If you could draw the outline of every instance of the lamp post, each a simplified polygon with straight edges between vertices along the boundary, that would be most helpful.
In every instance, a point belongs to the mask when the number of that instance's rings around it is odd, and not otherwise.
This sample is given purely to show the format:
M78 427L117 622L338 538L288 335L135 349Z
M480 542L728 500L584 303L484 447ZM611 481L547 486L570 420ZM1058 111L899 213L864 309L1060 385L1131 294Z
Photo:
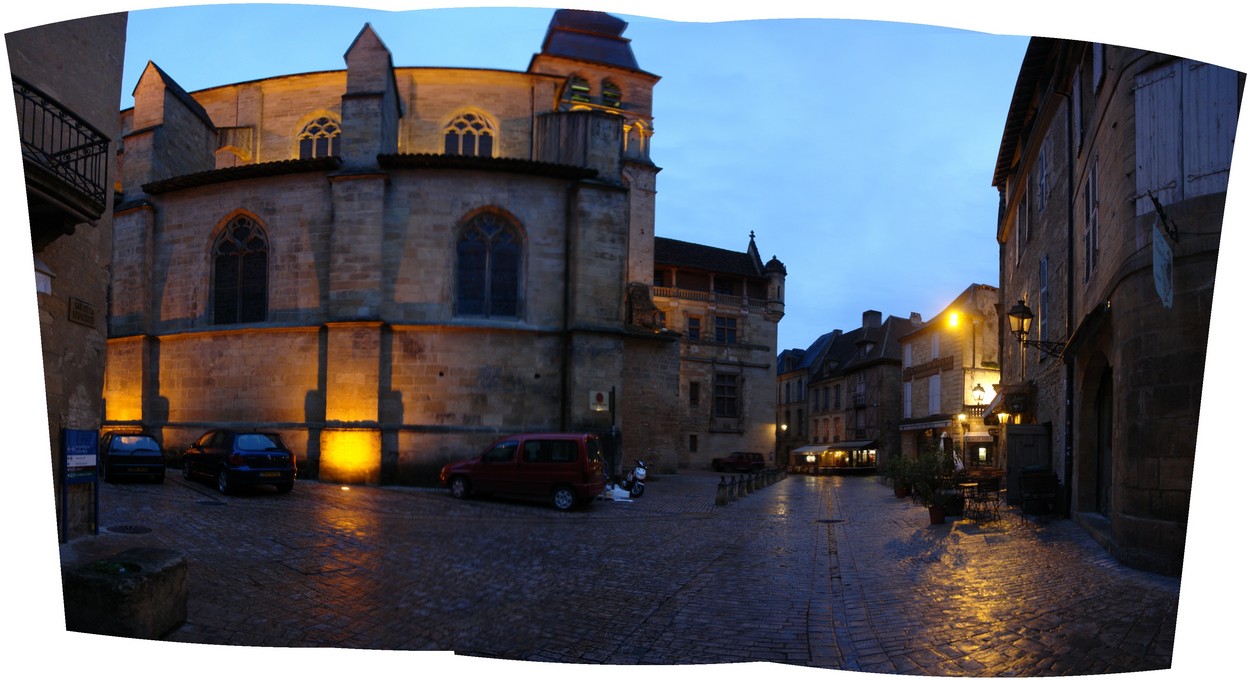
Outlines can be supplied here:
M1006 445L1007 435L1005 427L1010 414L1004 411L997 413L1000 425L999 430L1000 442L999 446L1000 450L999 456L1006 457Z
M1029 346L1036 347L1052 357L1062 357L1065 344L1044 340L1027 340L1034 315L1021 298L1008 313L1011 332L1016 338L1020 346L1020 372L1022 382L1024 374L1024 347Z
M966 436L969 429L969 424L967 420L967 414L963 412L958 414L958 420L960 427L960 432L961 436L960 443L960 449L959 456L966 459ZM964 464L966 466L966 461L965 459Z

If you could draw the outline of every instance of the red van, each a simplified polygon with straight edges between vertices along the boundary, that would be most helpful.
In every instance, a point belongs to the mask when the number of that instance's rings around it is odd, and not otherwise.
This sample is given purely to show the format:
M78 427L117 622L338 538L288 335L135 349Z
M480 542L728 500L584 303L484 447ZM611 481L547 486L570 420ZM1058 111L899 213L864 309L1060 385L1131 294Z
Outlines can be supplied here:
M443 466L439 482L457 498L466 498L472 494L512 496L549 500L557 509L568 510L578 505L589 503L604 490L606 482L601 442L596 435L585 433L538 433L507 436L497 440L476 458Z

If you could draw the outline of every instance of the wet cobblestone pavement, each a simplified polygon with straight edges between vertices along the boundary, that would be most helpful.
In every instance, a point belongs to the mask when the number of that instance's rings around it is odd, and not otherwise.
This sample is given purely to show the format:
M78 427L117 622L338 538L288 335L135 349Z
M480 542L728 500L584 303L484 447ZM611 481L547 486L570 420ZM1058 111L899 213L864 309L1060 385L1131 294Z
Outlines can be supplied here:
M753 662L880 673L969 676L1051 676L1165 669L1171 664L1180 581L1121 567L1069 520L1024 520L1009 508L998 521L977 523L952 517L943 525L929 526L926 512L869 478L789 476L720 507L716 503L717 473L687 473L656 478L634 502L596 502L584 510L562 514L543 505L499 500L457 501L441 490L381 487L348 489L302 480L288 496L260 490L239 496L221 497L212 486L171 477L163 484L101 484L101 533L61 545L62 564L78 564L138 546L169 547L187 556L190 586L187 621L167 639L174 642L270 647L337 647L370 650L453 650L472 657L581 664L707 664Z

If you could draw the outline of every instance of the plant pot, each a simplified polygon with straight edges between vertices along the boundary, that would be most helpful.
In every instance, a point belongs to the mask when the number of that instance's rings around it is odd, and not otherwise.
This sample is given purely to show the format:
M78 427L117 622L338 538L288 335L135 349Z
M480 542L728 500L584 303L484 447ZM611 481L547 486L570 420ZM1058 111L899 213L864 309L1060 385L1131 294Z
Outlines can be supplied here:
M905 484L896 484L894 487L894 495L898 498L904 498L910 495L911 491L909 486Z
M946 509L941 505L931 505L928 507L930 522L932 524L945 524Z

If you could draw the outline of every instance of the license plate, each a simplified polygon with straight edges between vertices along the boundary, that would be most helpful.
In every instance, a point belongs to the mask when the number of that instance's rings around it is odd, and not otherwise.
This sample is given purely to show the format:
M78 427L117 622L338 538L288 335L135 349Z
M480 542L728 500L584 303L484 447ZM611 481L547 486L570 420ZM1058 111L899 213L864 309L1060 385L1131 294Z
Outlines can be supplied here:
M260 473L260 477L268 478L279 477L281 473L275 472L264 472Z
M126 471L133 473L142 473L147 472L147 468L137 467L131 467Z

